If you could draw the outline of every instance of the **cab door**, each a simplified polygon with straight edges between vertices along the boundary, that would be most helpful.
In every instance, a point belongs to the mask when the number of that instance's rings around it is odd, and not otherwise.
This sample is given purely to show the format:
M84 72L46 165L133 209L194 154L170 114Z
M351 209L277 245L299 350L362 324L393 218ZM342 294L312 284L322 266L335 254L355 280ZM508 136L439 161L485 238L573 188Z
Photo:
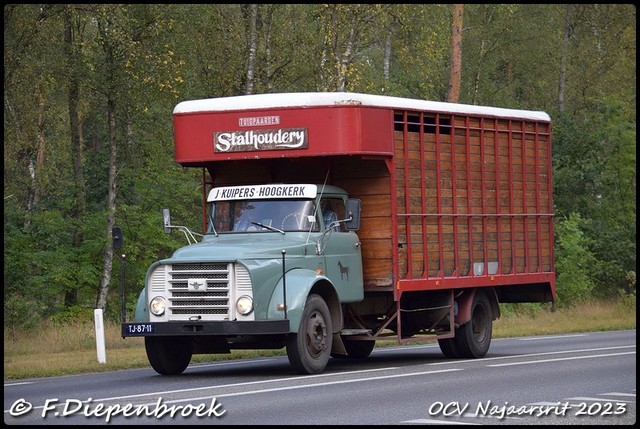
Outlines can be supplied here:
M359 238L355 232L346 230L343 221L326 233L324 250L323 255L325 259L326 275L334 284L342 302L353 302L362 300L364 296L361 249ZM345 210L344 201L339 198L326 198L321 201L321 217L323 221L322 230L326 230L330 226L331 219L345 220Z

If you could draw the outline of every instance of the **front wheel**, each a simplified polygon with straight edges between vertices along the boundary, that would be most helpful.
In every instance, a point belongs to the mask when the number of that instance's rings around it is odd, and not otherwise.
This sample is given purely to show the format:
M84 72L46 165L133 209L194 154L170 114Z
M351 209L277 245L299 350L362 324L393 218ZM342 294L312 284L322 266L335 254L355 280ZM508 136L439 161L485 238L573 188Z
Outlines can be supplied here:
M297 373L304 374L316 374L323 371L329 359L333 340L330 313L324 300L319 295L313 294L308 297L301 317L299 329L297 334L290 334L287 339L286 349L289 362Z
M491 342L492 332L492 312L489 300L485 293L476 291L473 301L471 311L471 318L468 322L456 329L455 336L455 350L458 358L480 358L485 356L488 351Z
M180 374L186 369L190 362L193 349L192 342L187 339L179 337L145 337L145 348L148 359L151 365L156 372L162 375L176 375Z

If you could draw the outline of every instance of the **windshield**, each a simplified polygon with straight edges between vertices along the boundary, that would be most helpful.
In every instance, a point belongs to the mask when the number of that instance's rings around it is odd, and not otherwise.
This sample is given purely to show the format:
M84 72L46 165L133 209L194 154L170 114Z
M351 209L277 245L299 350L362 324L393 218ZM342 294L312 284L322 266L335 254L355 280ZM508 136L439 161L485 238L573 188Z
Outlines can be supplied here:
M317 220L315 203L311 200L305 199L287 199L285 200L246 200L216 201L210 204L208 233L214 232L212 225L217 233L232 232L241 232L296 231L319 231L319 224Z

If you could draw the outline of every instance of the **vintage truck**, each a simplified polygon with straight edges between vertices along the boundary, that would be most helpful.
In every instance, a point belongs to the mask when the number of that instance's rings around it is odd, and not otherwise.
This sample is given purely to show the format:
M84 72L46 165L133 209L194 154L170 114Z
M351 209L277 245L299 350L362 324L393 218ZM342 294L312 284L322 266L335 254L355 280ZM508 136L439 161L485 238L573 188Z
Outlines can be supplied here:
M132 322L123 315L122 336L144 336L148 360L158 374L175 375L187 369L193 354L229 353L233 349L285 349L291 366L300 374L321 373L332 358L366 358L380 339L400 342L437 341L446 358L479 358L485 356L491 343L493 321L500 316L499 303L555 302L551 140L551 118L543 112L457 104L357 93L330 92L250 95L180 102L174 109L175 159L182 166L202 169L202 233L172 223L168 208L164 210L164 231L181 230L189 244L149 267Z

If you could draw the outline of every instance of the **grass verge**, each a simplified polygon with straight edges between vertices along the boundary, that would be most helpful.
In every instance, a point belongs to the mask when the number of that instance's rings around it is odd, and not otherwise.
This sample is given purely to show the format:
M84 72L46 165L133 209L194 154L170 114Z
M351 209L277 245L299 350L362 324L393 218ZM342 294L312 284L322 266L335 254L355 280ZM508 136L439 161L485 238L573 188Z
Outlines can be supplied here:
M121 338L119 322L105 322L106 363L98 363L93 321L82 323L60 325L44 324L37 329L27 332L15 332L4 328L4 381L93 372L101 372L150 366L145 353L143 338ZM550 312L548 307L518 304L501 306L503 316L494 323L493 338L501 338L582 332L636 329L636 307L635 298L609 302L592 302ZM192 362L207 362L232 359L284 355L286 351L282 350L234 350L230 354L214 355L194 355ZM378 342L377 346L398 345L395 341Z

